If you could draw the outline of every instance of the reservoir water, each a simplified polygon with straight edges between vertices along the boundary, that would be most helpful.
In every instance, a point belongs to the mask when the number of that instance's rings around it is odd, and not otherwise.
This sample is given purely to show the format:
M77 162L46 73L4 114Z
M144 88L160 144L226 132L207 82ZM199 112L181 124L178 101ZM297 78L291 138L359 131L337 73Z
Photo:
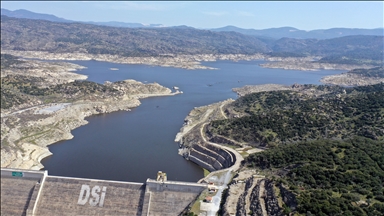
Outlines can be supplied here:
M129 112L123 111L93 116L86 119L90 123L72 131L75 138L48 146L53 155L41 161L51 175L91 178L135 182L143 182L148 178L154 179L158 170L168 173L168 180L189 181L196 181L203 177L203 171L200 167L177 154L178 144L174 142L175 135L179 132L184 119L193 108L209 104L230 98L237 99L236 95L231 88L251 85L273 83L290 85L295 83L304 84L318 84L322 76L341 73L342 71L327 70L311 72L305 71L274 69L269 69L258 66L263 61L245 61L235 62L227 61L205 62L204 65L218 68L218 70L191 70L163 67L154 67L143 65L130 65L91 61L70 61L88 68L78 71L78 73L88 75L88 80L100 83L107 81L117 81L127 79L132 79L147 83L155 82L170 88L177 86L185 93L174 96L156 97L141 100L142 104L138 107ZM120 70L110 70L110 68L117 68Z

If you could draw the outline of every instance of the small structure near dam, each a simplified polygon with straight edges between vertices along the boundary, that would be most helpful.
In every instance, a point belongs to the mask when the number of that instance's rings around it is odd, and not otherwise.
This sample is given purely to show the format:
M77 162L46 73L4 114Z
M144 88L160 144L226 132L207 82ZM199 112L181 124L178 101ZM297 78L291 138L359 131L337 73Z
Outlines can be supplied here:
M207 184L185 182L169 181L165 178L158 180L147 179L146 183L138 183L118 181L52 176L48 176L48 171L39 171L15 169L1 168L1 215L25 215L29 216L38 215L134 215L138 216L159 215L178 215L186 209L199 195L203 190L207 188Z

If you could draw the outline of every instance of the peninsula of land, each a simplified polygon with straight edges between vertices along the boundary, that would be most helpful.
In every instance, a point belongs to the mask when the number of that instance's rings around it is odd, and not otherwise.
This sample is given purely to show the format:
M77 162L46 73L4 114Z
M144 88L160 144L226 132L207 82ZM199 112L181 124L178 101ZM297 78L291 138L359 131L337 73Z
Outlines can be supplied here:
M353 64L337 63L323 62L319 61L320 57L316 56L308 57L270 57L266 56L265 60L268 61L259 65L266 68L276 68L290 70L316 71L319 70L351 70L359 68L368 69L375 66L371 64Z
M34 60L20 60L13 56L7 55L2 55L1 86L1 167L32 169L44 168L40 162L43 158L51 155L47 146L56 142L73 138L70 131L87 123L85 118L92 115L122 110L129 110L140 105L139 99L148 97L173 95L181 93L162 86L156 83L144 84L134 80L127 80L115 82L107 82L103 85L87 81L81 81L88 77L73 72L84 67L78 65L66 63L42 62Z
M360 69L362 68L352 70L338 75L325 76L320 80L322 83L329 84L347 86L361 86L377 84L383 82L384 82L384 67L382 66L380 67L375 67L368 70L366 69Z

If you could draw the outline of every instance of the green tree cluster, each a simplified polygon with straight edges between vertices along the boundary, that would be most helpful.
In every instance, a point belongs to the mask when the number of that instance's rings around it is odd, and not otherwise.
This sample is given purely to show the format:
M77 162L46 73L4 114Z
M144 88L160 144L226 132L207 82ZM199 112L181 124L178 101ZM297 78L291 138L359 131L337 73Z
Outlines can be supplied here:
M310 212L315 215L383 215L384 202L384 142L361 137L355 137L343 141L326 139L308 142L303 142L281 146L251 155L245 160L244 164L249 167L272 170L278 173L285 173L276 180L285 183L296 195L298 202L297 212L303 214Z
M231 106L234 111L245 114L240 118L233 118L222 120L212 121L207 128L210 133L227 137L239 141L261 146L296 142L304 140L315 140L321 138L335 138L344 139L355 135L362 136L377 140L384 141L384 83L375 85L351 88L345 88L337 86L328 86L322 85L318 86L308 85L304 87L314 91L322 91L323 94L316 96L294 91L280 91L262 92L249 94L236 100Z

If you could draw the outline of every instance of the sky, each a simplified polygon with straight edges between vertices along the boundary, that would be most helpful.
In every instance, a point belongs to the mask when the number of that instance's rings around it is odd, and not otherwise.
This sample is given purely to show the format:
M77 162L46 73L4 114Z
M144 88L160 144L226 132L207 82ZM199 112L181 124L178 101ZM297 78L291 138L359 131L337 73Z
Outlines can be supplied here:
M1 7L10 10L25 9L33 12L51 14L66 19L80 21L94 21L98 22L111 21L116 21L132 23L155 24L162 24L166 26L172 26L185 25L197 28L217 28L231 25L243 28L261 29L290 26L303 30L325 29L342 27L347 28L382 28L384 20L384 1L339 1L306 1L202 1L130 1L46 1L5 1L1 0Z

